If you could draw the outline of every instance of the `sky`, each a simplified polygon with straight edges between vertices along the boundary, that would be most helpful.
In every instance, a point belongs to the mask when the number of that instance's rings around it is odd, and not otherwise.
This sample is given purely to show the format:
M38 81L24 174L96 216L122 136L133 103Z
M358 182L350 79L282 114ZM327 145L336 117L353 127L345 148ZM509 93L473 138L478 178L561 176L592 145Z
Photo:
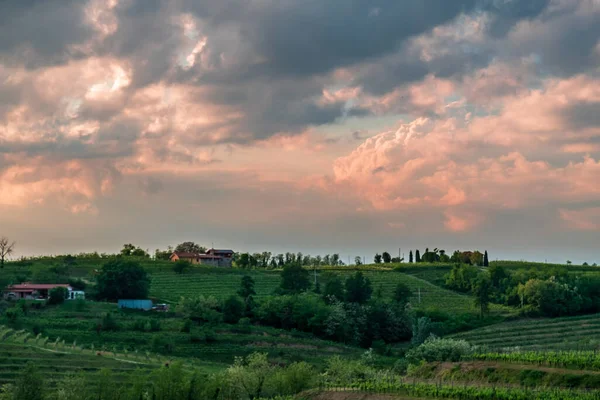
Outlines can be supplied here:
M17 241L15 256L91 251L117 252L124 243L133 243L151 251L188 240L238 251L287 251L372 257L375 252L431 248L489 250L490 259L520 259L600 263L600 0L7 0L0 3L0 234Z

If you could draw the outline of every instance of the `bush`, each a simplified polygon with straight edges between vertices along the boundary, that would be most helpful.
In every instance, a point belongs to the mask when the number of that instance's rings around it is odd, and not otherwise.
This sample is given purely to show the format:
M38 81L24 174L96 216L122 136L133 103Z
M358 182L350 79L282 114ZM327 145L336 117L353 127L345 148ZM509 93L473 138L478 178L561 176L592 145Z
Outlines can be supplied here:
M408 351L406 355L407 360L412 364L418 364L422 361L428 362L439 361L450 361L455 362L459 361L462 357L473 353L473 348L466 340L443 339L432 336L419 346Z
M151 319L149 322L149 331L153 332L157 332L161 330L161 325L160 320L156 319Z
M167 337L162 335L158 335L153 337L151 342L152 350L155 352L167 353L168 354L172 353L175 347L174 343Z
M192 326L192 322L190 319L186 319L183 323L181 328L180 331L186 333L190 333L191 331Z
M5 311L5 315L9 322L13 323L18 322L19 318L23 316L23 312L21 308L19 307L13 307Z
M173 271L178 274L183 274L185 270L189 268L191 265L192 264L185 260L179 260L175 262L173 266Z
M111 313L107 313L103 315L101 322L101 330L106 331L117 331L119 328L117 321L114 318Z
M232 295L226 299L223 305L223 318L226 323L236 324L240 319L243 315L245 309L245 305L239 297Z
M251 331L251 322L249 318L241 318L235 328L235 331L239 333L250 333Z
M130 329L136 331L144 332L146 329L146 324L144 320L136 319L132 324Z
M81 279L69 279L68 283L74 290L85 291L86 287L87 287L87 283Z
M67 295L67 289L63 287L58 287L51 289L49 292L48 304L55 305L64 303L65 299Z

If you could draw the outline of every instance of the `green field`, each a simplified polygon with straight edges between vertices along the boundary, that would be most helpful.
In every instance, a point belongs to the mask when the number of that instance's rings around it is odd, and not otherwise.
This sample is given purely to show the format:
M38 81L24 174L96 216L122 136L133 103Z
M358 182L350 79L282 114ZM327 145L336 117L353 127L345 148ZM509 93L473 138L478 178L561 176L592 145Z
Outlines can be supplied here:
M211 295L218 298L222 298L235 294L239 287L242 275L251 275L256 283L255 289L258 297L272 294L279 285L280 280L278 271L269 271L219 270L197 267L191 269L180 275L175 273L168 269L152 270L151 296L170 302L177 302L182 297L204 295ZM420 278L391 270L383 271L362 270L363 274L371 280L374 293L381 289L384 298L390 298L397 284L402 283L408 286L413 292L411 303L415 308L431 309L438 308L442 303L446 312L474 312L473 302L470 296L454 292L437 286ZM319 270L316 279L321 279L327 274L336 274L345 279L357 271L350 268L339 269ZM492 307L497 311L502 307ZM311 280L314 278L311 272Z
M28 362L33 363L44 376L46 380L51 382L59 380L66 376L81 373L94 373L104 368L111 369L115 380L126 380L132 372L147 373L155 367L155 365L139 364L134 361L121 361L106 357L87 354L73 354L49 348L39 348L32 346L4 342L0 342L0 383L12 383L19 372Z
M453 337L464 339L473 344L486 346L493 349L517 347L526 350L600 350L600 314L548 319L527 319L508 322L493 325L454 335Z

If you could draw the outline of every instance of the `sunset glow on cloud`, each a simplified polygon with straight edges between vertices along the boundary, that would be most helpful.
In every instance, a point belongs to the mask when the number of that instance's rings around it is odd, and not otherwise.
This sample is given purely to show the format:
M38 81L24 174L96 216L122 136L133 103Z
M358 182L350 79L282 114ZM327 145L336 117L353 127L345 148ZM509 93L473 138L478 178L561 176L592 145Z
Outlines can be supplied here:
M486 248L499 257L526 257L536 249L552 256L571 246L571 259L593 260L600 237L600 0L429 0L417 0L333 1L143 0L79 1L63 0L56 2L9 1L0 5L0 234L13 236L23 254L116 249L128 241L152 249L188 239L243 250L330 252L354 255L401 247Z

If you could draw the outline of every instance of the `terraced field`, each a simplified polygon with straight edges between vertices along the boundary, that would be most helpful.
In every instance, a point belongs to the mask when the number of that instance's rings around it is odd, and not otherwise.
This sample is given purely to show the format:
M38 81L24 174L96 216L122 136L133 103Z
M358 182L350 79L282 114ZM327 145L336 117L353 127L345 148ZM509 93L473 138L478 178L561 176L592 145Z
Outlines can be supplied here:
M143 358L146 352L162 354L162 358L184 358L204 372L214 372L226 368L233 362L235 357L247 355L254 352L266 352L275 361L285 363L296 361L305 361L317 366L324 365L326 358L335 355L342 355L359 358L365 350L315 338L311 334L300 332L290 332L268 327L252 326L242 329L234 325L223 324L210 328L212 338L206 340L201 327L195 327L188 333L181 331L183 320L171 314L160 314L118 310L115 304L87 302L85 309L77 310L74 303L67 303L57 307L49 307L39 310L32 309L20 318L20 327L30 332L36 327L42 330L43 337L49 337L49 343L63 340L66 346L75 344L89 352L92 347L97 350L131 355L135 352ZM115 330L97 332L95 328L106 312L110 312L116 324ZM159 331L140 331L133 328L136 322L149 322L150 318L159 321ZM393 364L394 358L381 358L383 364Z
M176 302L182 296L212 295L218 298L223 298L236 293L239 287L242 275L248 274L255 278L257 297L272 294L280 282L279 271L260 272L237 270L220 271L212 269L194 268L180 276L169 270L154 271L152 275L151 296L170 302ZM472 297L460 294L439 287L425 280L406 274L394 271L371 271L367 270L362 273L371 280L374 292L381 289L383 296L389 298L398 283L405 283L413 292L412 304L419 308L439 308L442 304L445 311L456 312L474 312ZM323 279L326 274L339 274L344 280L356 271L352 269L345 268L325 271L319 271L317 279ZM493 310L501 310L499 306Z
M123 362L110 358L81 354L69 354L62 352L11 343L0 342L0 384L13 382L23 367L29 362L33 363L43 375L45 379L51 383L67 376L81 372L91 373L96 372L104 368L111 369L115 380L125 380L129 378L130 374L135 372L148 373L155 367L151 365L142 365L131 362Z
M208 268L194 267L180 275L175 273L169 269L151 270L152 281L150 295L168 302L177 302L182 297L192 297L202 295L206 296L211 295L221 299L236 293L240 286L242 276L249 275L255 280L255 289L259 297L273 293L280 283L280 273L267 271L263 272L246 271L234 269L230 270L220 270Z
M600 349L600 314L550 319L528 320L522 320L502 323L454 335L453 337L464 339L474 344L484 345L494 349L517 347L524 350L593 350Z

